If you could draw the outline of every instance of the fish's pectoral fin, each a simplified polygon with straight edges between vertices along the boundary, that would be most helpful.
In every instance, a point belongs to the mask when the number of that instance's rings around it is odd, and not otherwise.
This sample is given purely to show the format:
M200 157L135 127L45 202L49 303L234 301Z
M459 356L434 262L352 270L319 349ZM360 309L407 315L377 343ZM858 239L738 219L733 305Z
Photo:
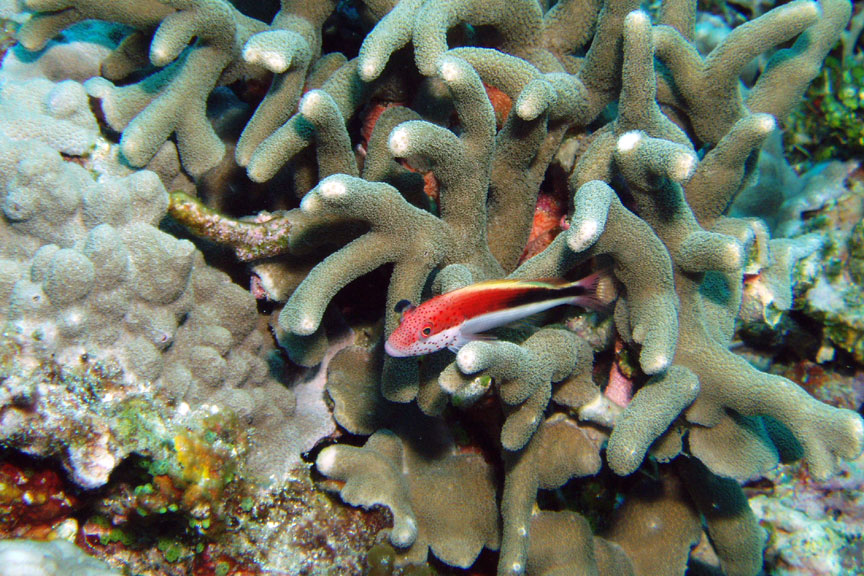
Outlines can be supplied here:
M447 348L456 354L462 347L471 342L479 341L488 342L497 341L496 337L490 334L482 333L478 333L474 334L461 334L458 340L448 345Z
M474 334L468 335L468 341L497 341L498 339L497 337L491 334L485 333L478 334Z
M491 334L487 333L469 333L467 334L462 334L460 341L458 344L460 348L466 344L470 342L491 342L499 340L497 337Z

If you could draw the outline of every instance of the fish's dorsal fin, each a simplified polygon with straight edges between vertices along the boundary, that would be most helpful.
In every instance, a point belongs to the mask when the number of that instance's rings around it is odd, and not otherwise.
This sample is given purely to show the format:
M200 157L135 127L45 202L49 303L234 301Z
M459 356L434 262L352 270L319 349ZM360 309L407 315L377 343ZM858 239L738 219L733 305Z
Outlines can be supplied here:
M410 300L404 299L398 302L394 307L394 312L405 315L404 314L413 310L416 308L411 302Z

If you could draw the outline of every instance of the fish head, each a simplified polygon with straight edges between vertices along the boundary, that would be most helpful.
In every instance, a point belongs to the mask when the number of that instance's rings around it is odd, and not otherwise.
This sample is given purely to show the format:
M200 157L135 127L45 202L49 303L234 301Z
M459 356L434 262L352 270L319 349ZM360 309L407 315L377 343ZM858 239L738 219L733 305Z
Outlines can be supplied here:
M385 349L388 355L395 357L408 357L429 354L443 349L452 345L457 335L453 327L445 326L436 320L435 315L429 313L428 309L422 305L415 308L411 307L405 308L402 312L402 317L399 325L385 342Z

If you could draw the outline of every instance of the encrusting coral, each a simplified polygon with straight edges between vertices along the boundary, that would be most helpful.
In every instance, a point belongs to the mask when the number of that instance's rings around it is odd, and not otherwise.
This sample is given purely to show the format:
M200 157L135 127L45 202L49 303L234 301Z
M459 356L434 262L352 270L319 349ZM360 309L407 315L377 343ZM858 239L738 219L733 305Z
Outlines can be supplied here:
M138 83L116 89L100 78L87 82L113 127L123 131L121 146L130 163L143 166L174 132L185 169L196 176L218 161L224 149L207 123L204 103L213 86L268 69L278 76L239 140L236 158L254 181L268 181L286 164L301 166L315 154L317 182L294 211L233 221L175 195L172 212L202 235L233 245L259 275L265 291L284 302L276 335L294 361L311 366L321 361L327 348L326 312L339 291L374 269L391 264L383 331L388 336L400 322L396 305L487 279L572 277L594 267L607 266L621 287L613 312L617 336L639 359L630 383L635 393L622 410L592 380L592 348L577 334L550 323L501 330L502 342L471 341L455 355L445 350L421 359L384 357L380 346L350 346L329 363L327 388L338 424L353 434L370 436L364 445L336 444L319 452L316 465L349 504L390 507L395 522L389 537L403 564L425 560L428 550L451 566L470 567L484 547L500 551L498 573L683 575L690 551L705 530L725 574L756 575L761 569L764 537L738 485L789 459L804 459L815 478L831 476L841 459L855 459L864 449L864 426L858 414L822 404L784 377L763 373L729 350L740 305L745 262L757 245L774 276L788 278L795 259L769 256L784 249L757 220L727 216L732 201L751 180L760 146L798 102L851 16L848 0L795 0L736 28L704 57L694 47L695 1L665 0L653 20L634 0L561 1L550 7L532 0L408 0L366 3L372 18L380 18L352 61L320 57L320 29L334 5L285 1L270 26L245 16L222 0L114 2L28 0L36 15L20 30L24 46L38 47L72 22L91 17L128 24L135 30L103 66L103 74L117 79L144 67L147 38L150 64L165 67ZM541 493L601 472L603 449L608 467L622 477L648 468L657 472L622 495L622 505L597 536L576 511L541 510ZM535 257L521 261L546 172L567 137L585 137L569 177L569 226ZM370 103L386 105L358 155L348 126ZM745 92L738 78L752 58L773 53L752 88ZM513 106L499 128L489 92L506 94ZM426 199L418 170L431 174L438 189L435 204ZM69 254L65 266L82 274L83 266ZM300 96L306 76L315 88Z

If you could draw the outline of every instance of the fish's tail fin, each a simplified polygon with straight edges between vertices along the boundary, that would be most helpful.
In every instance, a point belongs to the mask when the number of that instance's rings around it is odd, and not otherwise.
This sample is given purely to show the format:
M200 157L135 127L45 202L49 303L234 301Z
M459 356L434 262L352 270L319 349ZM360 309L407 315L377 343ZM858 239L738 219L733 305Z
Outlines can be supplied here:
M605 310L614 302L617 297L617 291L611 270L607 269L602 269L584 278L569 285L567 288L576 292L573 298L572 304L595 310Z

